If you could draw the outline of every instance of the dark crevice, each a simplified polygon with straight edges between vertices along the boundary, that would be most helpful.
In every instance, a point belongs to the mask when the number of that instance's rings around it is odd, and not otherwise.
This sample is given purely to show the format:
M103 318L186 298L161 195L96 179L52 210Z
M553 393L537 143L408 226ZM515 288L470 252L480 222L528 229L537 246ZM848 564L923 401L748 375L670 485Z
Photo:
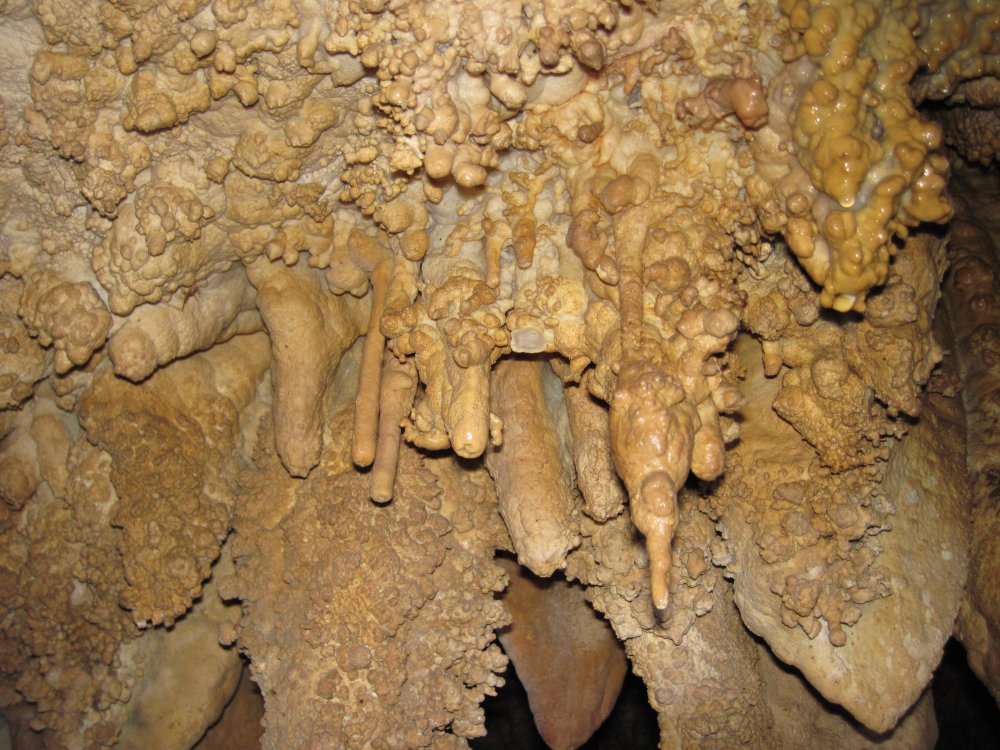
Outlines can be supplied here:
M1000 709L968 665L964 648L952 638L948 643L932 684L932 688L939 734L936 750L1000 750ZM503 676L506 682L495 697L489 697L483 703L486 719L487 736L470 741L473 750L546 750L546 745L535 728L526 693L510 665ZM610 716L582 750L654 749L658 746L657 715L647 702L645 686L640 678L629 672L618 700ZM843 710L831 705L832 711Z
M525 690L518 678L513 666L509 665L503 676L506 682L494 697L488 697L483 703L486 719L487 736L469 741L473 750L548 750L535 726ZM626 675L622 690L610 716L580 750L654 750L658 747L659 735L656 713L648 703L645 686L641 679L630 671Z
M965 649L957 640L951 638L946 645L943 657L935 673L932 688L939 734L936 750L997 750L1000 746L1000 710L987 689L979 680L968 665Z

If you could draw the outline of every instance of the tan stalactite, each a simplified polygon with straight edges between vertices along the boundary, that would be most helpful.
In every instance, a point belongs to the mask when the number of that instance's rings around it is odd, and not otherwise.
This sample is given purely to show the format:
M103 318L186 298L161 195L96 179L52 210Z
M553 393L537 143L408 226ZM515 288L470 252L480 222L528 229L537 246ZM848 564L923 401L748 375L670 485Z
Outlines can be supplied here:
M584 500L583 510L595 520L604 521L621 513L626 498L612 462L607 411L592 398L583 385L567 385L564 390L569 426L572 437L572 447L577 475L576 480Z
M234 336L260 331L263 325L255 306L252 291L240 267L211 280L179 306L142 307L110 338L109 353L117 374L137 382L147 378L155 369L179 358L228 340Z
M366 276L371 286L371 304L360 370L353 431L352 459L359 467L369 467L375 459L378 436L379 408L383 354L385 349L385 339L381 326L393 271L393 260L386 246L377 239L355 228L350 233L345 248L352 266ZM386 209L381 212L381 221L397 231L406 224L405 206L395 206L396 210Z
M505 359L496 364L490 387L491 409L503 425L503 442L486 453L486 464L496 484L500 512L506 523L520 562L539 576L548 576L564 566L567 552L578 544L577 515L569 478L564 474L551 415L543 397L539 370L544 364L533 360Z
M248 278L257 290L257 305L272 340L275 438L276 448L288 470L295 476L307 476L321 456L326 399L337 367L343 354L362 333L367 305L358 300L323 294L317 275L300 269L288 269L259 260L248 268Z
M385 338L380 329L381 318L384 311L391 264L388 259L380 262L372 272L372 300L362 359L353 431L352 459L357 466L368 467L375 459L378 435L379 409L383 354L385 349Z
M638 356L644 321L644 295L642 259L643 251L646 245L649 217L646 208L632 208L622 213L615 222L615 251L619 276L618 288L621 302L619 307L621 320L622 352L624 357Z
M486 258L486 283L494 289L500 285L501 265L501 253L505 244L512 238L510 226L506 221L495 221L484 216L482 227L485 235L484 253Z
M489 415L491 368L490 353L485 345L474 332L466 332L458 339L460 344L445 360L445 373L453 388L450 403L445 413L445 424L453 450L462 458L478 458L486 450L490 435Z
M616 468L628 491L633 521L645 537L650 563L651 588L654 606L664 611L668 604L672 540L677 520L677 494L687 475L691 461L691 444L694 428L691 417L677 419L687 405L681 385L643 357L644 293L642 262L650 222L649 209L631 206L617 215L615 223L615 252L619 274L622 355L614 394L610 402L610 440ZM602 193L603 202L611 211L638 200L636 181L630 177L623 177L609 184Z
M741 620L824 694L873 730L887 731L925 687L960 592L966 554L957 432L939 393L958 393L944 350L981 358L963 370L970 426L993 413L980 373L996 365L989 271L958 243L949 295L970 314L956 317L957 343L933 333L946 258L945 233L925 230L951 217L949 144L980 164L995 159L1000 95L1000 14L996 3L961 0L766 0L654 3L607 0L243 1L150 3L42 0L0 4L0 230L0 582L0 702L13 730L69 750L113 746L136 707L153 648L213 576L242 611L221 635L247 655L267 698L263 747L456 747L484 731L480 701L498 687L505 659L490 641L506 620L496 595L505 583L492 555L503 548L542 575L564 568L622 639L660 717L663 746L779 746L780 702L768 703ZM958 628L980 673L996 673L995 536L977 516L971 583ZM993 461L987 423L971 441L977 492ZM166 721L144 724L136 743L167 748ZM839 745L871 744L855 721L843 716ZM225 577L217 560L225 540L236 549L238 574ZM939 558L913 550L926 537L944 544Z
M401 423L411 410L417 383L415 368L409 359L402 362L387 353L383 369L378 420L378 440L372 472L370 497L377 502L387 502L392 499L396 478L401 436Z
M677 495L687 476L691 462L692 440L696 425L696 413L684 396L679 383L654 365L635 359L626 359L621 366L616 390L611 403L610 438L615 465L628 490L633 521L645 537L650 563L651 587L654 607L665 611L669 601L671 544L677 520Z

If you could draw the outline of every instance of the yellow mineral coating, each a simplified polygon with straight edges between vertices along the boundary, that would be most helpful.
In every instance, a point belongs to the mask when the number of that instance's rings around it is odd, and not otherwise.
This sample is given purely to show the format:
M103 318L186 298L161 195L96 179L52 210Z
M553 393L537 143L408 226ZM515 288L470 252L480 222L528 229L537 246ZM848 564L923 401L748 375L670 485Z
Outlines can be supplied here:
M916 29L917 59L924 68L915 83L915 93L920 99L943 100L954 102L965 100L977 106L997 105L1000 101L995 95L984 98L975 94L976 90L995 90L1000 74L1000 6L989 0L973 2L947 0L943 2L921 2L917 4L919 19Z
M915 111L906 87L917 69L916 46L905 16L877 4L802 0L784 0L779 4L789 26L789 42L782 51L784 61L809 60L794 81L780 84L798 89L794 99L784 104L796 162L808 175L810 190L805 194L812 210L788 237L789 245L813 279L823 287L822 303L841 311L864 309L866 292L886 281L895 235L906 236L908 229L922 222L946 222L951 215L946 193L948 163L940 152L941 127L922 121ZM788 214L802 212L787 206Z
M503 584L488 558L502 547L543 577L562 568L585 583L647 681L666 745L698 746L716 731L720 743L770 745L768 708L719 567L737 584L792 559L791 571L761 587L773 621L761 637L808 676L832 672L800 639L844 650L871 600L892 595L872 566L893 515L881 484L949 342L935 340L933 316L946 263L944 241L923 230L951 219L947 143L983 165L997 157L1000 6L992 0L734 0L639 3L615 0L460 1L310 0L120 3L103 0L42 0L0 4L0 238L0 650L0 710L70 750L112 746L128 721L147 627L180 619L198 595L228 534L239 570L222 595L243 599L244 617L223 634L249 656L254 677L267 691L265 747L458 744L483 732L478 701L497 686L504 659L488 643L505 618L491 595ZM762 498L747 490L748 513L726 493L742 492L754 445L743 446L731 486L727 466L749 395L767 392L765 408L814 484ZM708 718L676 697L695 672L741 680L740 690L709 680L691 694L725 696L723 715ZM739 655L734 665L675 663L683 642L695 649L722 643ZM760 341L753 368L733 351L740 333ZM749 720L731 721L741 701L761 698ZM850 707L858 700L833 684L823 694ZM711 524L732 530L733 539L712 537ZM747 371L772 386L748 389Z

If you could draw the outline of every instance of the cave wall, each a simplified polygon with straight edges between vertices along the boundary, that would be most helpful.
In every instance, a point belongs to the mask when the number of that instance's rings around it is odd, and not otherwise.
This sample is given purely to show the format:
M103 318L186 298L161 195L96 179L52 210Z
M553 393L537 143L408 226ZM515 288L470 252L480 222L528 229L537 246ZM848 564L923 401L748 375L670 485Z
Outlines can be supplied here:
M264 701L262 747L454 748L486 732L481 703L501 686L509 655L524 680L541 733L552 748L577 748L610 711L626 664L644 680L664 748L793 747L817 735L836 747L932 747L936 733L928 682L953 631L965 644L972 668L1000 700L998 418L997 140L1000 135L1000 10L992 3L819 0L685 2L304 0L0 0L0 308L0 712L15 748L192 747L238 689L244 659ZM559 703L559 683L580 699Z

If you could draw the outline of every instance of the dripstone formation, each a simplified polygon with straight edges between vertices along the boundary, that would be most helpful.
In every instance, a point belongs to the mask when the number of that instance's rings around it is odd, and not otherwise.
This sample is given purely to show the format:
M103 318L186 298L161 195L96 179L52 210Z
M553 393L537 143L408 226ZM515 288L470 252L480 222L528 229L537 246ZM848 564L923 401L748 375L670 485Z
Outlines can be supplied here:
M228 732L267 748L460 748L485 732L482 705L512 658L545 741L556 750L578 748L610 713L628 667L644 680L665 748L932 748L937 733L929 684L949 636L963 641L972 669L1000 701L1000 184L1000 4L994 0L512 0L0 0L0 571L0 748L189 750L247 688L243 664L263 695L263 732L229 711L202 748Z

